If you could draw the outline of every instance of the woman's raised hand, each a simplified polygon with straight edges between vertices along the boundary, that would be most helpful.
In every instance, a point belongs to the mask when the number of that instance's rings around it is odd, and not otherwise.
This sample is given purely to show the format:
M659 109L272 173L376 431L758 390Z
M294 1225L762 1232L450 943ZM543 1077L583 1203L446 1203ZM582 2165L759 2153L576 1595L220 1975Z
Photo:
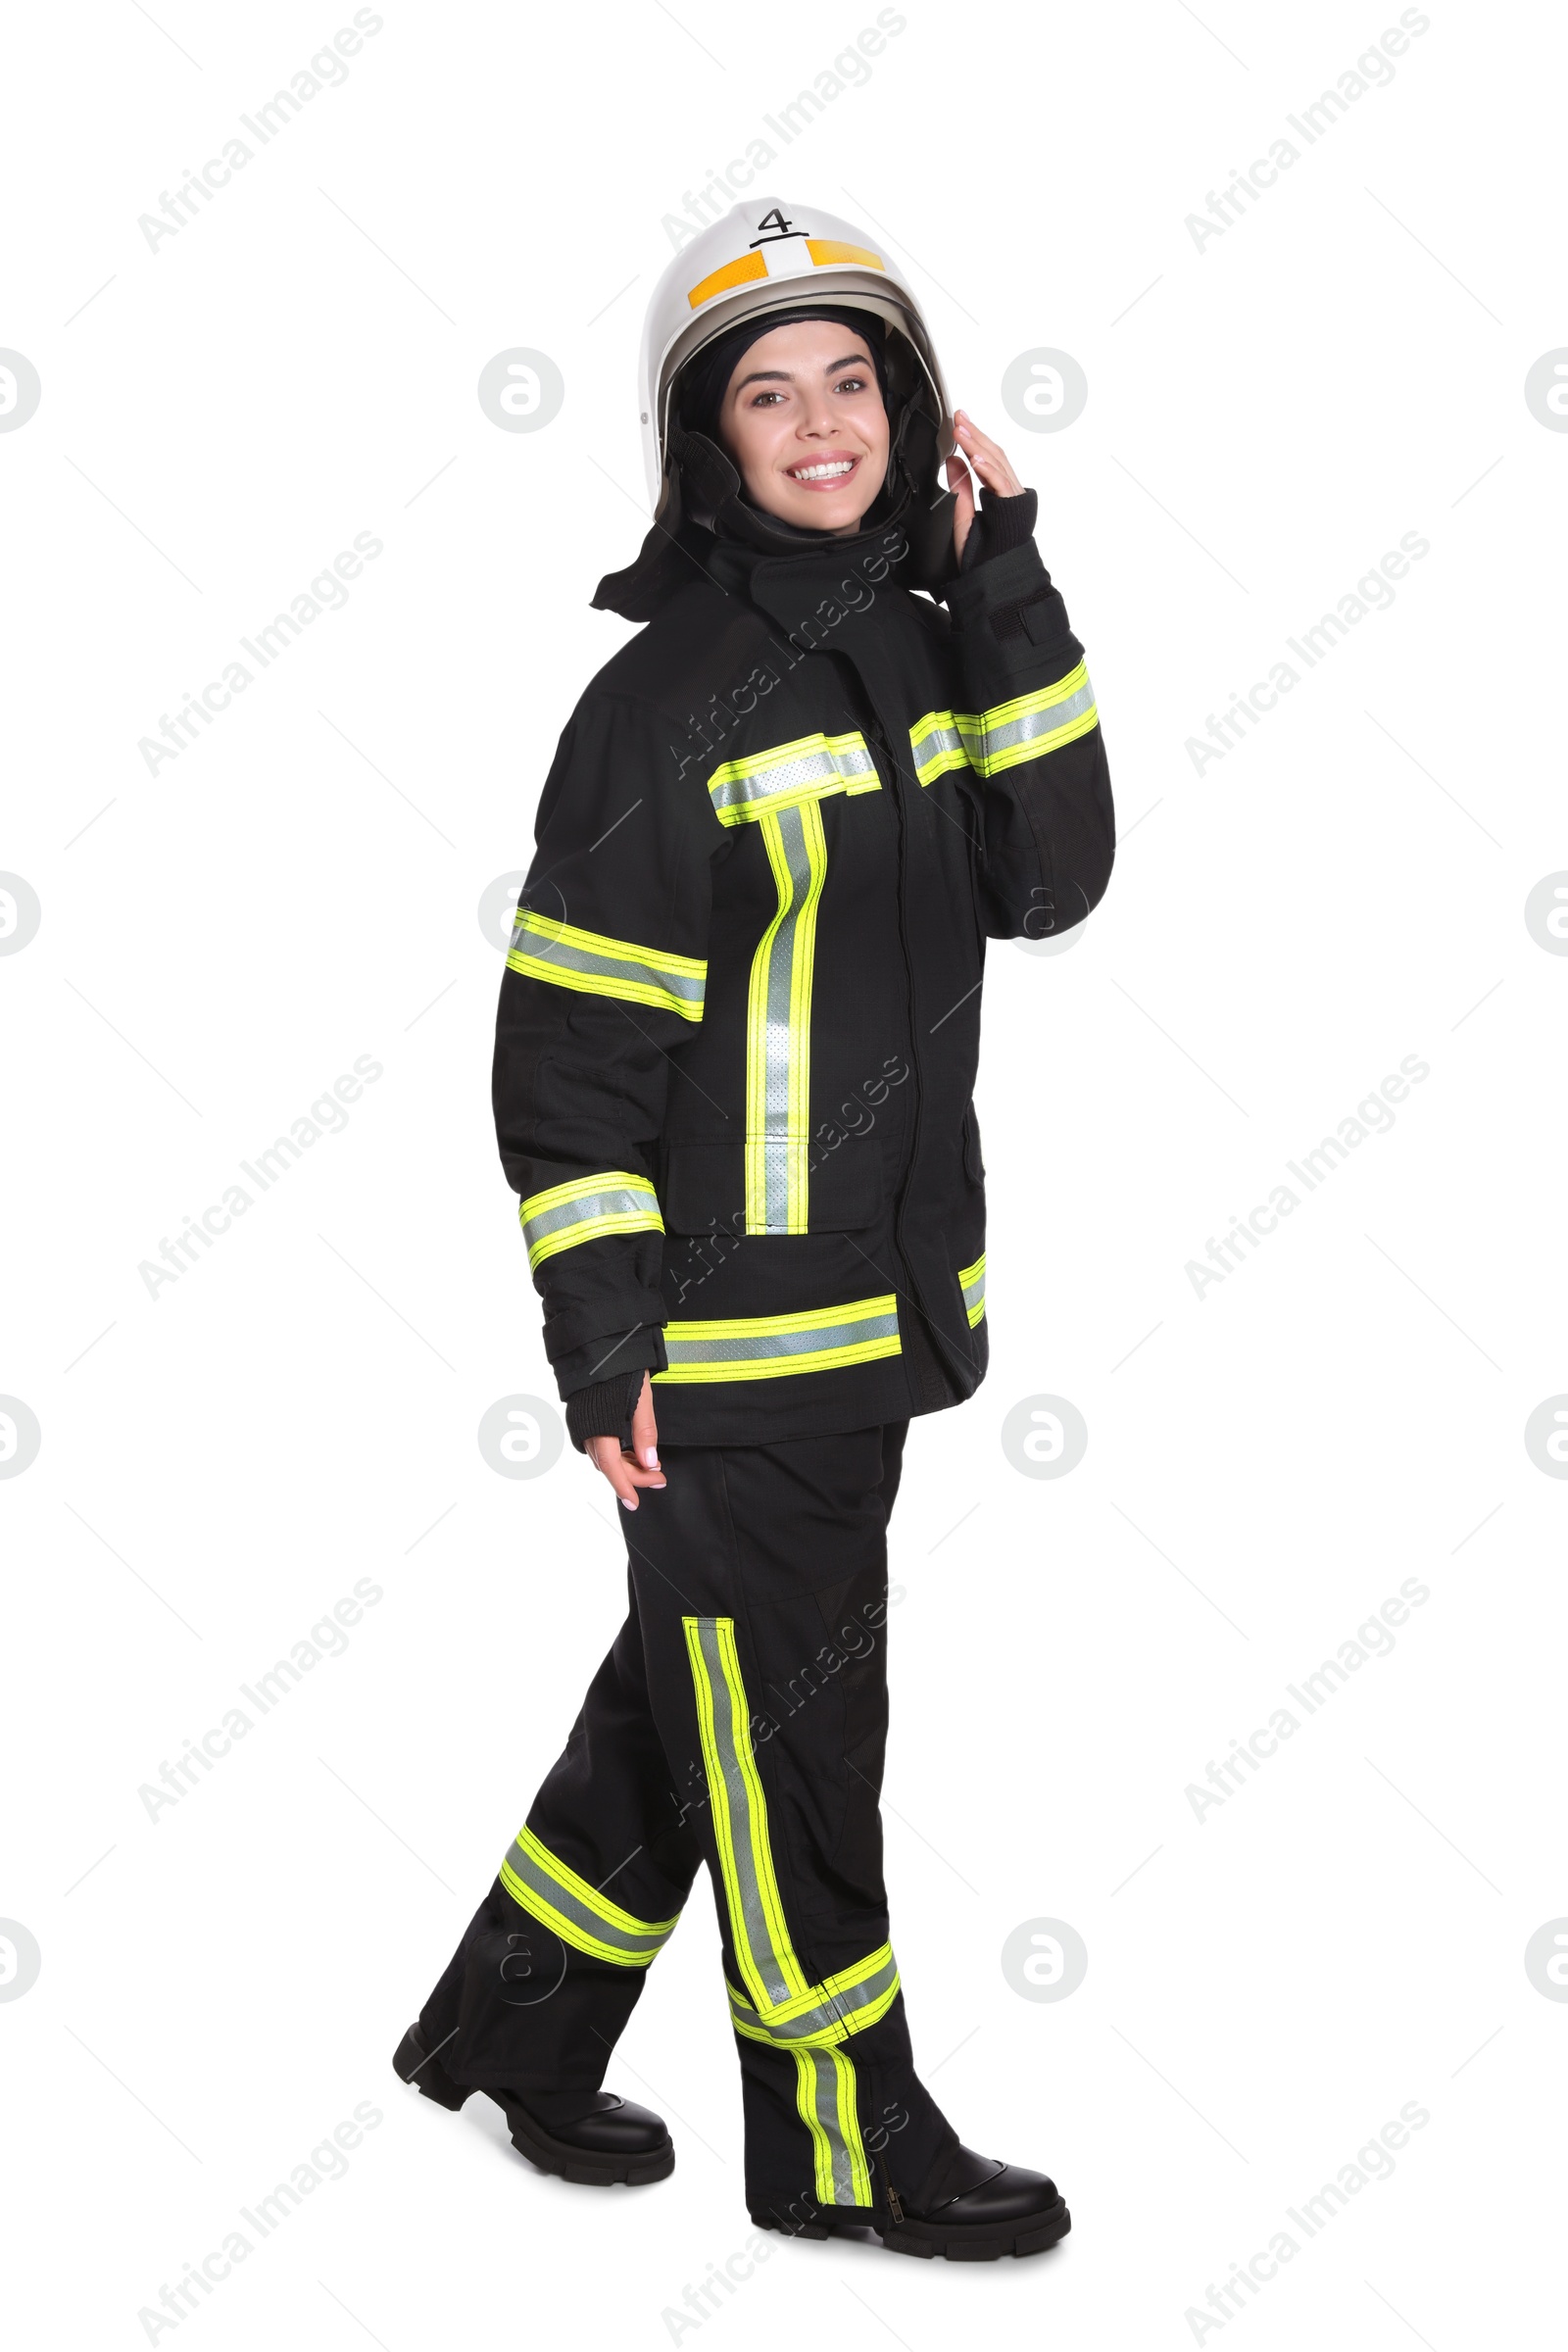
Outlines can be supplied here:
M970 466L985 491L1001 497L1017 496L1023 488L1003 449L975 426L961 409L955 411L956 453L947 460L947 486L956 494L954 523L956 558L961 562L964 547L977 511Z

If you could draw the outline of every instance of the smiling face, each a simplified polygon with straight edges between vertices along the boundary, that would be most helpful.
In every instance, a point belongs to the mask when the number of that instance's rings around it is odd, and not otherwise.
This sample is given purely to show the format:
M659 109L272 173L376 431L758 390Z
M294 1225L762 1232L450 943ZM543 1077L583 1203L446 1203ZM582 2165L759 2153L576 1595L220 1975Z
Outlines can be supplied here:
M781 326L753 342L738 362L720 407L719 432L756 506L794 524L844 534L856 528L884 484L889 453L889 422L867 344L851 329L830 319L807 319Z

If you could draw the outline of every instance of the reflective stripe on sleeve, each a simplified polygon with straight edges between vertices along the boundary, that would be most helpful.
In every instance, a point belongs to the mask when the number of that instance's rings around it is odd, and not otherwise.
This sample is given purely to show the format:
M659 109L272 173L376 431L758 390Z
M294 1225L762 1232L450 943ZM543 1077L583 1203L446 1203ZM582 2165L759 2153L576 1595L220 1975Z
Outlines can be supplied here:
M677 1925L679 1916L658 1924L641 1921L612 1903L557 1857L524 1825L501 1865L500 1878L509 1894L525 1910L575 1948L594 1957L627 1967L649 1966Z
M519 908L507 962L514 971L577 991L645 1004L697 1023L703 1016L707 963L586 931L529 909Z
M818 733L720 765L709 779L709 789L718 821L730 826L760 817L766 810L801 805L841 791L853 795L881 789L872 758L858 730L830 738Z
M970 716L960 713L956 719L972 766L987 776L1054 751L1091 731L1098 722L1098 710L1085 664L1080 662L1067 676L1050 686Z
M968 766L985 777L1053 752L1090 732L1098 723L1098 709L1085 664L1080 662L1067 676L1043 689L973 714L941 710L924 714L909 731L918 781L924 786L950 770Z
M839 1368L901 1353L896 1294L853 1303L784 1316L668 1323L664 1327L666 1369L651 1375L654 1382L703 1382L762 1379Z
M985 1280L986 1258L984 1252L971 1267L960 1270L957 1277L964 1299L969 1327L974 1328L982 1318L985 1311Z
M531 1270L555 1253L608 1234L640 1230L664 1231L655 1189L647 1179L620 1170L570 1181L519 1200L519 1216Z

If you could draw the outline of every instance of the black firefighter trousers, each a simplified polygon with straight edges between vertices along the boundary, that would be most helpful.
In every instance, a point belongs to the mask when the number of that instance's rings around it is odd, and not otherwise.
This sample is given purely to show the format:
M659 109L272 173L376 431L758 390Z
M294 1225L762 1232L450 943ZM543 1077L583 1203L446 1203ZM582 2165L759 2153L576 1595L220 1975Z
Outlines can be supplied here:
M797 2227L822 2205L889 2214L889 2190L915 2211L941 2200L958 2140L915 2074L888 1924L878 1802L886 1733L886 1534L907 1425L904 1423L756 1447L665 1446L666 1489L643 1492L636 1514L621 1513L629 1553L629 1615L591 1685L572 1733L420 2020L425 2044L459 2083L527 2092L593 2091L705 1860L719 1917L728 2011L742 2070L748 2201L753 2211Z

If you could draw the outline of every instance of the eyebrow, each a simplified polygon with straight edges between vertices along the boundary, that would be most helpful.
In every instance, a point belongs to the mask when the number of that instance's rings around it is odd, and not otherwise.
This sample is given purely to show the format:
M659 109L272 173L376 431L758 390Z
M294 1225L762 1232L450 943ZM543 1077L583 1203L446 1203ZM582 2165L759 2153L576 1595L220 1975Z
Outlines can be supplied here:
M737 392L754 382L776 380L790 382L795 380L793 372L782 369L753 371L734 388ZM855 352L835 360L825 366L822 372L827 375L846 366L855 364L870 369L872 364L863 352Z

